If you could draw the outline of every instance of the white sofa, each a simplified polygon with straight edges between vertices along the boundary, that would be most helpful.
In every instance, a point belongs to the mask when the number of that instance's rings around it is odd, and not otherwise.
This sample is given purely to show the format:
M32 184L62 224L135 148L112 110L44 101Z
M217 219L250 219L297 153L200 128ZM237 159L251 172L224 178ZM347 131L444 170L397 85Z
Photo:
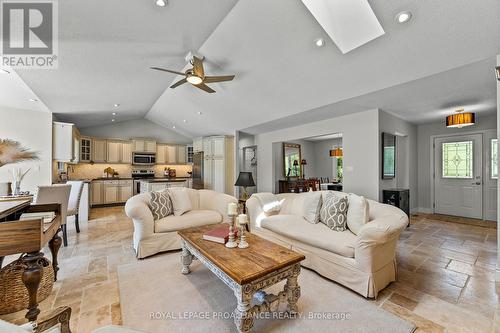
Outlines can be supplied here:
M138 258L144 258L160 252L179 249L181 248L180 238L177 234L178 230L199 226L221 223L227 217L227 207L230 202L238 203L237 199L229 195L209 190L201 190L187 189L192 208L193 209L179 216L171 215L159 220L155 221L148 205L151 197L151 193L142 193L134 196L126 202L125 209L127 216L133 219L134 226L133 245Z
M364 225L356 235L348 229L342 232L333 231L322 223L313 224L306 221L300 212L306 193L300 194L287 193L276 195L277 200L281 202L281 208L278 214L267 216L264 211L260 200L254 194L246 203L251 232L264 238L306 255L306 259L302 262L303 266L309 268L326 277L343 285L368 298L376 298L379 291L386 287L389 283L396 280L396 245L400 234L408 224L408 218L404 212L395 207L369 200L369 222Z

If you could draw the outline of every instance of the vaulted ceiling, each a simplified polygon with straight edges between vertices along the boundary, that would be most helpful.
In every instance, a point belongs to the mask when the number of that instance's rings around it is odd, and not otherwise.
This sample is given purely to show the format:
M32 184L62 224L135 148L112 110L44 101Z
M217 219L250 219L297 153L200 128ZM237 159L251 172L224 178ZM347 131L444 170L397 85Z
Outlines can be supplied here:
M386 34L346 54L342 54L299 0L212 0L170 0L166 8L155 7L154 1L118 0L59 1L60 61L58 70L36 71L18 71L20 76L46 106L64 120L73 121L82 127L111 122L111 112L118 112L118 121L143 117L191 136L227 133L243 129L259 132L280 126L280 120L289 125L305 120L329 104L339 113L353 112L364 107L386 109L416 123L436 120L455 106L474 106L477 112L492 112L495 107L495 80L493 74L494 56L500 53L500 2L496 0L369 0ZM206 72L213 74L236 74L235 81L210 85L218 92L210 95L187 84L172 90L167 87L177 79L176 75L149 70L150 65L180 70L186 66L185 55L192 50L206 57ZM394 15L403 10L411 10L414 16L410 22L402 25L395 22ZM318 48L313 41L324 37L326 46ZM118 110L112 106L120 103Z

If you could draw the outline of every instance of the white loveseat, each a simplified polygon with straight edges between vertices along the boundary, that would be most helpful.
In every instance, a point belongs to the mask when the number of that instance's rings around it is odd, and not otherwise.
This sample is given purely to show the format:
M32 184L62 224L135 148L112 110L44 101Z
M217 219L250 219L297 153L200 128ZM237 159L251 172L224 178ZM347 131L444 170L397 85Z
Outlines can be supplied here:
M230 202L238 203L237 199L229 195L209 190L201 190L187 189L192 209L189 211L179 216L170 215L164 218L154 221L153 216L149 207L149 202L151 197L151 193L142 193L134 196L126 202L125 209L127 216L133 219L134 226L133 245L138 258L144 258L160 252L178 249L181 248L180 238L177 234L178 230L199 226L221 223L227 216L227 207Z
M268 216L264 212L261 201L254 195L246 202L250 223L250 231L264 238L292 249L305 255L306 259L302 262L303 266L311 269L322 275L347 287L366 297L372 298L377 297L379 291L386 287L389 283L396 280L396 245L400 234L408 224L408 218L404 212L395 207L369 200L369 221L359 231L357 236L348 229L342 232L332 230L322 223L313 224L306 221L301 211L306 193L300 194L287 193L276 195L276 199L282 204L278 214Z

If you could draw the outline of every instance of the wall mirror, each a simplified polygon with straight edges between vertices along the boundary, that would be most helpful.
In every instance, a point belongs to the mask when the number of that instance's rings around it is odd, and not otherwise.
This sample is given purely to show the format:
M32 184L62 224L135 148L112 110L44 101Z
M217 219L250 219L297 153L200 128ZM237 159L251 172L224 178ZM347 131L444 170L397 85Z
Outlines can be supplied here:
M392 134L388 133L382 133L382 179L391 179L395 178L396 170L396 136Z
M284 176L287 177L300 177L301 173L301 164L300 166L301 158L301 148L300 144L287 143L283 143L283 154Z

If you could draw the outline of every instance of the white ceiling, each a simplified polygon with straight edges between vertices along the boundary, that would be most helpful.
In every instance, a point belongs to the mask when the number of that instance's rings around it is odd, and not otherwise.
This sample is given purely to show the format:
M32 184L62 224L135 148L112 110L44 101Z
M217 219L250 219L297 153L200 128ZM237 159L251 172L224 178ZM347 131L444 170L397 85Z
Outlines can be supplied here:
M38 98L36 95L19 76L16 72L10 69L6 68L9 72L9 74L7 74L0 72L0 108L6 108L21 109L35 111L49 112L49 109L45 106L43 102L37 100ZM38 101L30 101L30 99L35 99Z
M495 84L488 67L494 55L500 54L500 2L496 0L469 1L465 0L371 0L370 3L386 34L344 55L330 40L301 1L279 0L268 1L262 0L170 0L167 7L157 8L153 1L115 0L59 1L60 22L59 69L50 71L19 71L20 75L46 105L62 120L74 121L82 127L109 122L114 103L120 103L118 121L143 117L168 127L176 126L177 131L191 136L229 133L242 129L253 129L257 133L277 119L284 118L279 124L287 122L296 115L309 119L304 112L339 103L379 92L379 98L365 97L338 112L343 113L376 103L376 107L399 114L409 120L423 122L439 119L439 107L469 102L482 105L477 111L491 110ZM167 86L177 78L173 75L149 70L152 65L181 70L185 65L184 56L191 49L207 57L206 70L209 74L236 74L235 81L211 85L218 93L210 94L186 85L173 90ZM393 16L403 10L411 10L414 16L408 25L398 25ZM313 42L321 36L328 42L323 48L317 48ZM430 81L434 88L425 89Z

